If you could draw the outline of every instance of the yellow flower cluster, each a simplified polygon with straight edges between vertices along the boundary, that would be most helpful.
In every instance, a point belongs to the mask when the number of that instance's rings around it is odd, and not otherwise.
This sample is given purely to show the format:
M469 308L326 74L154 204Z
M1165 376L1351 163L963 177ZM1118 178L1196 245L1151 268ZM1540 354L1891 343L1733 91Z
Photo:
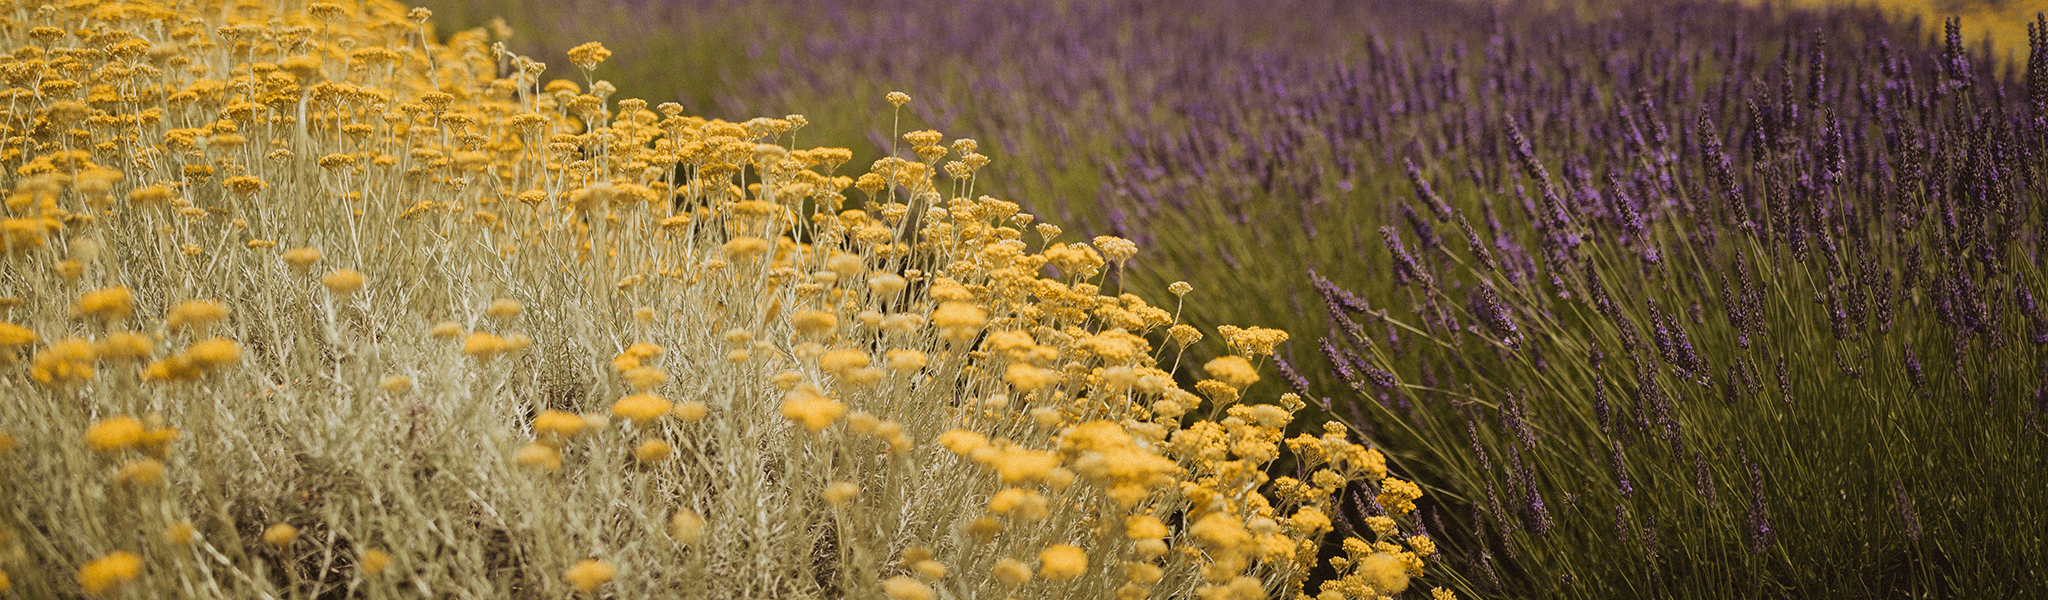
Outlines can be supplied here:
M1230 353L1205 364L1187 391L1151 339L1200 344L1202 331L1136 295L1103 291L1107 268L1129 264L1138 244L1112 235L1055 244L1062 230L968 185L989 160L975 142L924 129L902 135L910 150L843 175L852 150L793 146L803 115L732 122L688 116L680 105L613 98L614 86L594 77L612 52L594 42L569 51L583 81L542 81L543 65L504 50L488 29L437 35L427 13L380 0L290 6L241 0L180 3L79 1L8 11L0 36L17 45L0 74L12 104L0 114L0 167L14 174L0 219L0 259L27 296L0 304L0 409L38 408L69 441L32 438L21 447L69 446L93 477L15 493L29 499L112 498L88 527L115 537L35 557L76 582L33 582L36 594L106 593L141 579L188 582L212 576L228 596L332 581L327 572L291 571L309 548L361 571L347 595L389 595L400 580L481 597L505 591L462 587L492 578L427 563L440 556L501 555L535 593L643 596L685 577L732 587L705 567L831 557L846 596L928 600L986 584L986 595L1247 598L1300 592L1340 490L1362 481L1398 516L1421 494L1340 428L1282 441L1303 402L1261 395L1259 363L1287 334L1260 328L1217 328ZM1394 591L1386 559L1408 574L1435 546L1392 527L1347 563L1354 590ZM1285 448L1298 456L1309 481L1264 475ZM195 456L168 456L180 433L162 418L207 438ZM167 465L212 467L201 478L166 477ZM484 529L483 542L418 534Z

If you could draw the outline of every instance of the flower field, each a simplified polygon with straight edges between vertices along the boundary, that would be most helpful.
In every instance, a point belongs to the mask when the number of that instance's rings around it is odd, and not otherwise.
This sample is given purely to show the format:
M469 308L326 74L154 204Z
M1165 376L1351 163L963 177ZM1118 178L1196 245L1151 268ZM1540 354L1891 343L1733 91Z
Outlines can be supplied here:
M4 4L0 168L0 598L1431 598L1900 598L2048 594L2048 463L2048 311L2041 306L2048 161L2048 20L2014 6L1789 7L1680 0L1571 6L1338 0L916 3L653 0L434 3L78 0Z

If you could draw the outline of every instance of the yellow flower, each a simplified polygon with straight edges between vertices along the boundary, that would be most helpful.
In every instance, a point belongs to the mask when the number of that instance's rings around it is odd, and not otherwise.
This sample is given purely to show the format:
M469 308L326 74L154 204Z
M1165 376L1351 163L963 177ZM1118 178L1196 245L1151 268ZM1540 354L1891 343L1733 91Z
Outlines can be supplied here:
M1025 363L1016 363L1008 366L1003 378L1005 382L1009 383L1022 393L1031 393L1059 382L1060 378L1058 374Z
M1407 543L1417 556L1429 556L1434 555L1436 551L1436 547L1433 541L1428 537L1424 535L1411 536L1406 539Z
M394 374L385 376L380 380L379 387L385 391L395 394L403 393L412 389L414 385L413 380L408 376Z
M607 563L594 559L586 559L564 571L564 579L577 589L586 593L592 593L599 587L612 580L616 573L615 569Z
M723 247L723 252L728 259L737 262L744 261L760 255L768 250L771 246L767 240L757 237L740 237L727 242Z
M1412 500L1420 498L1422 494L1420 488L1415 484L1391 477L1387 477L1381 481L1381 491L1377 499L1389 512L1398 515L1413 511L1416 507Z
M907 373L924 368L928 363L928 357L921 351L897 349L889 351L886 355L886 366L889 370L899 373Z
M521 466L538 469L551 473L559 471L563 463L563 458L559 451L552 447L539 443L530 443L520 448L515 454L515 462Z
M849 482L835 482L826 486L822 494L824 499L835 505L842 504L858 496L861 490L859 485Z
M241 349L233 342L224 338L214 337L193 344L183 353L191 362L203 370L208 370L240 361Z
M110 359L144 359L153 353L154 340L146 334L134 332L113 332L100 342L98 349L100 356Z
M784 417L803 426L807 430L814 432L820 431L835 421L846 412L845 406L833 399L815 394L800 392L789 394L779 410Z
M599 42L589 42L571 48L567 53L572 63L583 70L592 70L613 54Z
M690 510L680 510L671 519L669 529L670 535L679 543L686 545L693 545L701 541L705 534L706 522L702 516Z
M1171 534L1166 526L1156 517L1149 515L1135 515L1126 519L1126 536L1132 540L1161 539Z
M644 425L669 412L673 406L669 401L653 394L642 393L625 396L613 404L611 412L613 416L630 420L635 426Z
M1376 590L1385 595L1399 594L1408 587L1409 577L1406 567L1400 559L1388 553L1375 552L1358 561L1355 572Z
M33 343L39 339L38 335L33 331L25 327L12 323L0 322L0 349L26 345Z
M1289 519L1289 524L1297 534L1304 536L1316 536L1333 530L1333 524L1326 514L1314 507L1302 507L1294 516Z
M525 348L531 344L531 339L521 334L515 334L508 337L501 337L487 333L477 332L469 335L465 340L462 352L467 355L483 359L488 359L498 355L518 350Z
M437 338L452 338L462 335L463 328L460 324L452 321L442 321L432 326L430 330L430 336Z
M1457 600L1456 594L1451 590L1440 587L1435 587L1431 592L1432 600Z
M580 415L563 411L549 409L541 412L536 418L533 425L536 435L544 441L559 445L578 434L586 425Z
M135 553L124 551L115 551L87 563L80 568L76 579L79 585L89 593L100 594L140 577L143 565L141 557Z
M123 287L110 287L87 292L80 297L77 308L80 314L112 319L124 318L133 313L133 297L129 290Z
M153 459L145 458L130 462L122 466L114 477L115 482L136 485L147 485L161 481L164 473L164 465L159 461Z
M637 461L644 464L652 464L669 458L673 453L673 447L665 441L652 439L643 441L635 450L634 455Z
M1218 327L1218 333L1224 337L1228 346L1233 350L1245 356L1258 356L1271 355L1275 346L1289 339L1289 335L1283 331L1259 327L1241 328L1226 325Z
M1065 581L1077 578L1086 572L1088 565L1087 555L1080 549L1071 545L1057 544L1041 550L1038 555L1041 565L1039 574L1047 579L1057 581Z
M98 349L89 341L78 338L70 338L52 343L34 355L30 375L36 382L47 385L60 385L75 382L91 381L95 376L93 362L98 358Z
M648 390L668 380L667 374L653 367L642 366L633 368L625 371L622 376L634 389L642 391Z
M173 308L167 321L167 326L173 330L180 330L188 328L203 329L227 317L229 311L225 305L209 300L188 300Z
M287 523L277 523L267 528L262 534L262 538L265 543L280 548L287 547L297 539L299 531L296 527Z
M1143 585L1151 585L1163 578L1164 571L1160 566L1145 562L1129 562L1127 566L1128 579L1131 583Z
M1384 516L1373 516L1365 518L1369 529L1373 531L1377 536L1383 537L1393 532L1397 528L1397 523L1391 518Z
M1275 429L1281 428L1291 421L1293 416L1288 410L1274 405L1262 404L1251 407L1251 418L1262 426Z
M303 271L322 258L321 252L317 249L309 247L303 247L286 250L280 257L288 264L295 268Z
M685 401L676 404L672 412L676 417L686 423L693 423L703 419L708 414L708 406L701 402L693 401Z
M1210 377L1223 382L1239 390L1244 389L1260 380L1256 370L1245 357L1234 355L1213 359L1204 365L1204 370Z
M836 377L844 378L854 370L865 368L871 364L871 359L866 353L859 350L841 348L827 351L817 359L820 369Z
M882 581L882 587L886 596L892 600L932 600L935 595L934 590L929 586L910 577L898 575Z
M389 564L391 557L389 553L381 549L375 548L367 548L360 552L358 559L358 565L364 575L369 576L375 576L381 573Z
M515 300L504 298L500 298L492 302L485 310L485 314L493 318L507 319L517 315L523 310L523 305Z
M86 443L96 451L113 451L135 446L142 442L146 435L146 429L140 421L133 417L124 415L101 420L89 427L85 435Z
M942 446L956 454L964 456L987 446L987 439L979 433L965 430L955 429L941 434L937 440Z
M813 310L806 310L795 313L791 318L791 325L801 335L818 335L836 329L837 319L833 313Z
M188 545L197 539L196 527L189 522L180 522L167 527L163 534L165 541L173 545Z
M1253 539L1251 534L1237 518L1222 512L1211 512L1197 521L1188 531L1199 541L1211 548L1221 550L1240 548L1249 544Z
M1032 576L1032 572L1029 566L1024 562L1009 558L1005 558L997 561L992 570L995 578L1007 586L1012 587L1018 587L1028 582Z
M904 277L891 273L881 273L868 278L867 282L871 291L882 299L891 299L908 286L908 281Z
M364 285L364 278L361 273L352 269L339 269L321 278L321 284L333 293L340 295L348 295L361 289Z
M986 311L972 304L963 302L946 302L932 314L931 321L933 325L940 328L944 338L953 343L964 343L973 341L987 321L988 316Z
M1052 452L1039 451L1016 447L1009 447L974 456L996 470L1005 483L1015 483L1030 480L1041 480L1048 476L1059 463L1059 456Z
M1048 514L1045 498L1037 492L1014 487L1002 490L993 495L987 505L990 512L1007 515L1012 515L1025 520L1034 521L1045 518Z

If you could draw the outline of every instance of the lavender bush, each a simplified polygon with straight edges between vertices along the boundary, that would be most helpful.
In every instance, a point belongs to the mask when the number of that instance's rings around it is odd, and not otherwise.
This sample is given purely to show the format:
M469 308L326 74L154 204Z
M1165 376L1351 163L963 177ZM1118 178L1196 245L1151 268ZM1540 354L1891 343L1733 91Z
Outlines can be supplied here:
M1857 40L1840 27L1776 39L1694 33L1672 20L1620 22L1613 36L1564 37L1551 45L1609 59L1595 66L1564 59L1528 70L1490 67L1505 104L1447 145L1410 147L1412 197L1376 230L1388 271L1314 276L1336 327L1321 343L1390 445L1418 449L1417 464L1442 469L1445 496L1470 516L1451 515L1476 578L1495 586L1535 586L1537 596L1933 596L2040 588L2041 544L2042 517L2024 505L2042 481L2043 344L2048 333L2034 290L2040 286L2041 164L2048 86L2048 21L2036 25L2027 79L1997 74L1964 48L1952 23L1943 44L1924 48L1876 35ZM1546 103L1516 103L1514 90L1557 86ZM1514 41L1496 39L1488 59L1511 53ZM1623 44L1624 29L1650 38Z

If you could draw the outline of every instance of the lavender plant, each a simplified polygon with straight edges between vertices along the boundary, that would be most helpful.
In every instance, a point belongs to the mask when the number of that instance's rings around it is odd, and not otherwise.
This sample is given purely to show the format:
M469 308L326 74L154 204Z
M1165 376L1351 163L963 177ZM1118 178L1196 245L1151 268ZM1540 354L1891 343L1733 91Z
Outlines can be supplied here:
M1382 274L1330 273L1314 276L1335 327L1320 343L1390 445L1415 449L1465 515L1450 515L1465 562L1488 587L1541 597L1939 596L2041 590L2043 518L2026 501L2042 488L2047 328L2035 291L2041 284L2041 146L2048 132L2048 19L2035 22L2027 79L1999 75L1963 46L1953 21L1942 44L1840 37L1840 29L1778 40L1692 34L1687 26L1635 21L1651 39L1589 71L1575 68L1574 52L1528 70L1492 69L1509 108L1451 145L1409 147L1411 194L1377 232L1392 267ZM1516 103L1516 87L1558 85L1549 104ZM1596 38L1577 57L1618 49ZM1497 39L1487 54L1500 57L1513 42Z

